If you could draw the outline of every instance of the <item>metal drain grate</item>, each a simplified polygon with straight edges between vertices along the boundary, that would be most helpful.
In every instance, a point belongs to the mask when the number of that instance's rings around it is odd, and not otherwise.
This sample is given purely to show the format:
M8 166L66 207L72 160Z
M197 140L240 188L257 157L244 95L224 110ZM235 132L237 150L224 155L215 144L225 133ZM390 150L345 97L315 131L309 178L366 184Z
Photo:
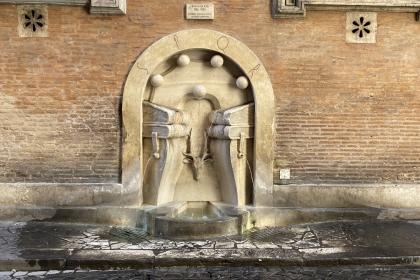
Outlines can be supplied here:
M147 240L148 233L144 230L136 228L130 228L112 227L109 231L109 235L125 241L127 241L134 244Z

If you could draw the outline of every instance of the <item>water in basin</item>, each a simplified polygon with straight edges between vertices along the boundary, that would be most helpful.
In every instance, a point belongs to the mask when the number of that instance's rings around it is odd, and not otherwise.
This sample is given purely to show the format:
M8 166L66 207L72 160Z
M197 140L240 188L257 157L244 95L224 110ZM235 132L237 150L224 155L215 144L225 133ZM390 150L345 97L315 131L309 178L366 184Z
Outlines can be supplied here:
M188 202L186 208L179 213L176 217L176 218L189 220L209 220L219 218L221 217L221 214L218 209L208 202Z

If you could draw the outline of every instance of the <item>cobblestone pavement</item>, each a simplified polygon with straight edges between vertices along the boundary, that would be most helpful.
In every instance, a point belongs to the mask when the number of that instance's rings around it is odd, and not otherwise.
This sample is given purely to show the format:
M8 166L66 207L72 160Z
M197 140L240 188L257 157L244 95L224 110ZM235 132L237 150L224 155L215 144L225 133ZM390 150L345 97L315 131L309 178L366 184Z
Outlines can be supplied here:
M298 225L283 227L261 228L253 229L240 236L221 237L216 239L208 240L182 241L172 240L150 237L141 229L93 225L48 223L38 222L22 223L0 222L0 248L13 254L24 249L43 249L47 248L66 249L109 250L170 250L193 249L291 249L303 252L318 248L369 247L377 247L420 248L420 221L369 221L353 222L332 222Z
M60 270L80 268L99 269L111 269L117 267L141 269L159 266L231 266L310 266L359 265L392 265L419 264L420 248L420 221L341 221L280 227L253 229L242 236L222 237L217 239L188 241L170 240L149 237L142 229L92 225L72 224L62 224L42 222L19 223L5 222L0 223L0 270L45 270L56 269Z
M10 275L10 272L4 273L0 273L0 279L87 279L107 280L120 279L142 279L146 280L159 279L175 280L212 279L246 279L250 280L257 279L318 280L325 280L329 279L334 280L342 280L346 279L353 280L413 280L420 279L420 268L399 267L374 267L370 268L360 267L299 268L277 268L247 267L235 267L231 268L221 267L213 268L170 268L139 270L115 271L72 271L74 270L61 271L16 272Z

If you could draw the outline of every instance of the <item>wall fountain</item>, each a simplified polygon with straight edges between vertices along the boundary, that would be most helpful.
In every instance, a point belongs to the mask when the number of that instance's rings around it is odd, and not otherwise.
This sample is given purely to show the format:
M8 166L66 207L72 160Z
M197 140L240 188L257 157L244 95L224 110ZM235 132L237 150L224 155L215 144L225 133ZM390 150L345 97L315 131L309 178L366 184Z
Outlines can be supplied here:
M150 233L166 236L190 237L201 236L205 233L212 235L237 234L247 227L248 214L244 206L272 206L272 148L273 96L270 82L262 64L251 51L239 41L221 33L209 30L187 30L165 37L153 45L140 56L129 75L124 92L123 114L125 131L123 167L123 184L137 196L140 204L154 206L148 214L148 228Z

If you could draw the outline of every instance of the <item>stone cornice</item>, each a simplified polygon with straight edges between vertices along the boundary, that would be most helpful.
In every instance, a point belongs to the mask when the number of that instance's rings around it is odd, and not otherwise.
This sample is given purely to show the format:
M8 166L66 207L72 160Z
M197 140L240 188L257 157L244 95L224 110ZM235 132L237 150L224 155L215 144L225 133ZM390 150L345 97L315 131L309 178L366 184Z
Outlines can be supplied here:
M417 13L417 20L419 20L420 2L419 0L272 0L272 14L273 18L303 18L306 14L306 10L327 10L368 11L381 11L404 12L413 12Z
M88 6L91 14L115 15L122 14L126 14L126 0L0 0L0 4L41 4L56 5L79 6Z

